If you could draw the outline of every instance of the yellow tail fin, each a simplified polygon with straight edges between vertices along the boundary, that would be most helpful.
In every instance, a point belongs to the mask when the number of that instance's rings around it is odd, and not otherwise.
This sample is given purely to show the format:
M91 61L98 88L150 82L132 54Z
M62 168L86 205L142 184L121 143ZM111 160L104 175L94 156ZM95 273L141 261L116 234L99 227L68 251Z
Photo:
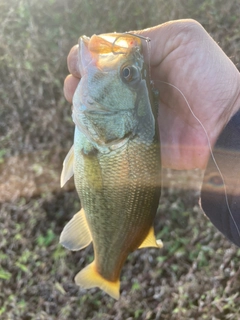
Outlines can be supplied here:
M76 275L75 280L76 284L82 287L87 289L95 287L98 287L117 300L119 299L120 280L115 281L117 282L112 282L103 278L97 271L95 265L95 261L94 261L89 265L87 266Z

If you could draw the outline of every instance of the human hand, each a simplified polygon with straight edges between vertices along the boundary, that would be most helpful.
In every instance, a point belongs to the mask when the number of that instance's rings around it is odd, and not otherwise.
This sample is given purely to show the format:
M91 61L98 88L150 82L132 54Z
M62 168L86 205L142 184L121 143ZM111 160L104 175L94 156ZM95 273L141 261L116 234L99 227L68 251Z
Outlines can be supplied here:
M155 86L160 91L159 118L159 125L162 154L162 166L174 169L181 169L204 168L207 163L209 155L209 149L207 137L202 127L192 114L189 107L205 127L212 147L218 136L231 117L240 107L240 75L238 71L230 60L199 23L193 20L171 21L153 28L137 31L135 33L151 39L150 63L151 67L151 76ZM68 58L68 67L71 74L65 79L64 92L67 99L70 103L80 78L77 61L78 47L74 46L70 52ZM144 53L147 62L149 57L147 47L144 45ZM184 96L175 88L173 86L178 88Z

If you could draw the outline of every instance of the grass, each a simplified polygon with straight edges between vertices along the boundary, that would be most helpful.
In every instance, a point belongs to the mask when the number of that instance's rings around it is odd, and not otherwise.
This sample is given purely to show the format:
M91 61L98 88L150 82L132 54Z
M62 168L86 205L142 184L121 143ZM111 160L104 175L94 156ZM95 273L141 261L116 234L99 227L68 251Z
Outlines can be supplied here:
M62 161L72 143L73 129L70 107L63 98L62 85L67 72L66 56L81 34L91 35L97 33L138 29L152 26L172 19L191 18L198 19L238 67L240 59L240 1L206 0L176 0L100 1L71 0L66 1L48 0L39 1L33 0L0 0L1 31L0 36L0 167L0 318L4 320L13 319L39 319L58 320L73 319L164 319L178 320L193 319L237 319L240 311L239 280L239 264L240 250L228 242L207 220L198 207L198 191L182 188L187 183L193 186L201 180L201 174L194 172L164 172L164 178L169 184L163 191L155 226L157 236L163 240L164 249L140 249L130 255L123 269L121 279L121 299L116 302L97 289L81 290L73 282L74 275L94 258L91 246L80 252L71 253L59 246L58 239L64 225L79 208L79 201L71 181L62 191L59 186L59 180Z

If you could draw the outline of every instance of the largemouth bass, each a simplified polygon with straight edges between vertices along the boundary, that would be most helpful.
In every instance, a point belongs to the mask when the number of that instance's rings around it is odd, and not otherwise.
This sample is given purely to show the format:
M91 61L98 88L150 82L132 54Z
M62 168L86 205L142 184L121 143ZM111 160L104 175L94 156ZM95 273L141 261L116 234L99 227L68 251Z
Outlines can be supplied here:
M128 254L139 248L146 247L162 247L161 239L156 241L154 234L153 223L159 201L161 189L161 174L159 134L157 118L157 104L155 94L150 80L148 67L144 62L141 40L132 34L110 34L94 35L90 38L82 36L79 42L79 65L82 78L73 97L73 120L75 124L74 143L64 162L61 180L61 186L74 174L75 185L81 201L82 208L65 227L60 237L60 243L70 250L79 250L87 246L92 242L94 251L94 261L76 275L75 280L78 285L85 288L99 287L117 300L119 297L120 279L120 273Z

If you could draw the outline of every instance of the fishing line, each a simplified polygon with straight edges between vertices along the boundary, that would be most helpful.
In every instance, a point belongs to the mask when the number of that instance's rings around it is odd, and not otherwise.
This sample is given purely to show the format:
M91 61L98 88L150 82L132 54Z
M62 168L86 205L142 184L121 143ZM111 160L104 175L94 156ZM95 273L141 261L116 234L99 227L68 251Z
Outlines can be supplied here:
M210 153L212 157L214 163L222 179L224 186L224 191L226 203L231 217L234 224L238 233L240 239L240 231L237 224L235 220L229 204L226 185L224 177L220 169L214 156L213 151L208 134L206 129L198 117L196 116L187 100L187 99L181 90L172 84L164 81L160 81L159 79L159 82L163 83L172 87L178 91L181 94L185 101L191 113L195 120L199 123L203 130L206 136L208 145L210 150Z
M151 67L150 63L151 57L151 40L150 38L146 38L147 47L148 57L148 62L149 76L150 81L151 79ZM153 86L153 82L151 80L151 82Z

